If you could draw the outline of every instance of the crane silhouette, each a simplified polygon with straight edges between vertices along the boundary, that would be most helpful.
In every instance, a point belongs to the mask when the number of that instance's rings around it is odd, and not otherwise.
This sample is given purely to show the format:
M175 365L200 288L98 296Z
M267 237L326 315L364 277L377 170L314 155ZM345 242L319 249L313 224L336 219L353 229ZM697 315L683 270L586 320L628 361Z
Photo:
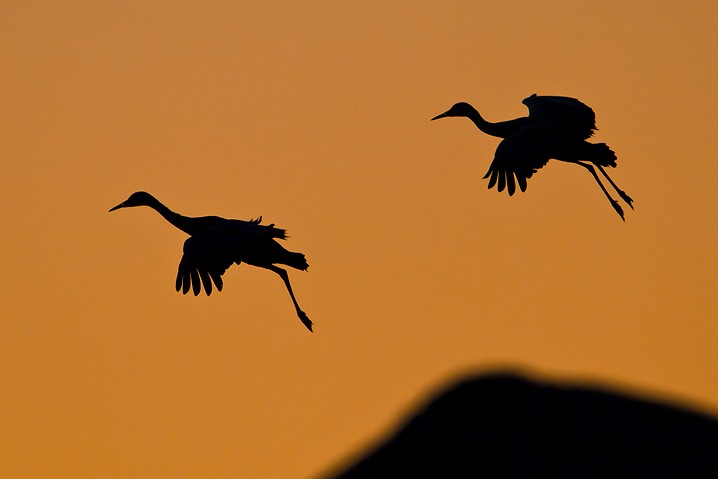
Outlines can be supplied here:
M516 182L522 192L526 191L528 179L551 159L577 164L587 169L596 181L616 212L625 221L624 213L620 204L612 198L596 173L595 167L601 172L623 200L633 209L633 200L613 182L603 167L616 167L616 154L604 143L595 144L586 141L596 131L595 115L592 109L575 98L556 96L539 96L534 94L522 101L529 109L529 116L500 122L490 122L485 120L474 107L464 102L457 103L447 111L434 117L431 121L447 117L467 117L483 132L503 139L497 147L494 158L484 178L489 178L488 186L489 190L496 185L499 193L506 189L511 197L516 190Z
M189 217L181 215L172 211L149 193L141 191L134 193L125 201L110 209L110 212L121 208L143 206L147 206L155 210L170 223L190 236L184 243L183 255L180 261L175 285L177 291L187 295L191 287L195 296L199 295L202 285L208 297L211 293L214 284L219 292L223 288L222 274L234 263L239 264L243 262L275 272L280 276L286 286L299 318L308 329L312 331L312 322L299 306L292 290L287 271L274 264L282 264L301 270L307 270L308 264L303 254L288 251L274 239L287 239L286 231L271 224L261 225L262 217L248 221L221 218L217 216Z

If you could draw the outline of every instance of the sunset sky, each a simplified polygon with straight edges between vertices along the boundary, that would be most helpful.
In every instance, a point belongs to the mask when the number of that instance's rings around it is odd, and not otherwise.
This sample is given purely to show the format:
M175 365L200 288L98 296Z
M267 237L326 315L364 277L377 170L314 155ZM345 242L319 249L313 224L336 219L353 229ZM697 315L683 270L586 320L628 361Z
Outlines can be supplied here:
M137 2L8 0L0 8L0 134L3 273L0 282L0 478L305 478L320 476L390 430L410 407L458 373L507 366L554 378L590 380L669 398L718 414L718 254L718 134L718 3L714 1L482 1ZM486 189L485 173L498 143L465 119L429 120L459 101L468 101L492 122L526 115L522 99L532 94L576 96L595 110L599 129L594 141L608 143L618 154L618 167L608 173L636 202L622 223L588 172L574 165L552 161L529 181L527 193L510 196ZM290 233L284 247L307 255L309 272L289 271L298 302L316 324L312 335L298 321L281 280L274 273L241 264L226 272L223 293L197 297L175 293L174 282L185 236L148 207L107 211L138 190L147 190L178 213L248 219L260 216Z

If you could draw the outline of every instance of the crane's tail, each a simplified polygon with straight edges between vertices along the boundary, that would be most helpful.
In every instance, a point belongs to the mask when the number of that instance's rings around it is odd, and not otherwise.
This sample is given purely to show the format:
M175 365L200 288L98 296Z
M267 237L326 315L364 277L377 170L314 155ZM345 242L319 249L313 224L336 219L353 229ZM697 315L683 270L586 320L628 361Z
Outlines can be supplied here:
M291 267L299 270L306 271L309 266L304 254L286 251L284 257L280 263Z
M590 162L598 166L605 167L616 167L616 162L617 158L614 151L604 143L595 144L587 143L585 144L590 148L586 153Z

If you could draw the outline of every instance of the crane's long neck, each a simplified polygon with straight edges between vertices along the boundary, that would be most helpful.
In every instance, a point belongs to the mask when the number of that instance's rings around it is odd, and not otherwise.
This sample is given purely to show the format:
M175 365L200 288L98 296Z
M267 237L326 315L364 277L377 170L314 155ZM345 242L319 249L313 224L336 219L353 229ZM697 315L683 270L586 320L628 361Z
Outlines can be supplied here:
M148 201L147 205L156 211L171 224L182 231L191 236L197 232L197 229L194 224L194 218L184 216L174 212L164 205L158 200L153 197L150 201Z
M501 122L492 123L487 121L480 115L478 111L472 108L468 113L467 116L481 131L489 135L501 138L505 138L513 134L526 125L528 118L519 118L512 120Z

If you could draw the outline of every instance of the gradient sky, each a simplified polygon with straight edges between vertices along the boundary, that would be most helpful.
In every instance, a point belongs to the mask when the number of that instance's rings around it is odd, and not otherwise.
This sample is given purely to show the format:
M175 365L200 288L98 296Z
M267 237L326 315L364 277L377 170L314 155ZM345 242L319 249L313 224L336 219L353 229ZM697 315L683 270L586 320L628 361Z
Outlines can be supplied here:
M0 134L3 273L0 280L0 471L3 478L256 478L315 477L378 437L427 392L461 371L511 365L554 377L587 378L676 398L709 411L718 412L717 194L718 4L713 1L319 2L9 1L0 6ZM498 141L479 132L467 119L428 120L458 101L469 101L491 121L524 116L521 100L532 93L576 96L597 111L597 141L609 143L620 159L611 177L636 200L622 223L586 170L553 161L530 180L527 192L513 197L487 190L484 176ZM185 236L148 208L106 211L137 190L147 190L179 213L248 219L260 215L290 232L287 248L307 254L309 272L289 272L298 300L317 326L311 335L299 322L278 276L244 265L228 270L223 293L194 299L174 292L174 280Z

